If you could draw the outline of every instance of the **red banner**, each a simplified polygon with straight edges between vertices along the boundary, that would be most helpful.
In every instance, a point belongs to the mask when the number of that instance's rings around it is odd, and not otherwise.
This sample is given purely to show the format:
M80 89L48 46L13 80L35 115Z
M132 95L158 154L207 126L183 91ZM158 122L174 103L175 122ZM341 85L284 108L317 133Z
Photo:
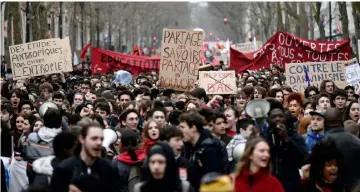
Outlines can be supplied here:
M350 46L350 40L336 41L331 42L329 41L322 41L306 40L285 32L279 31L258 50L250 53L242 53L230 47L230 69L234 69L239 73L245 70L259 70L263 68L269 68L271 64L276 64L284 68L286 63L322 62L327 61L339 61L351 59Z
M97 73L104 74L107 72L113 73L115 69L122 70L127 70L131 71L132 75L137 75L141 73L141 72L152 71L156 70L158 73L159 69L160 57L151 57L131 55L124 54L92 47L92 74Z

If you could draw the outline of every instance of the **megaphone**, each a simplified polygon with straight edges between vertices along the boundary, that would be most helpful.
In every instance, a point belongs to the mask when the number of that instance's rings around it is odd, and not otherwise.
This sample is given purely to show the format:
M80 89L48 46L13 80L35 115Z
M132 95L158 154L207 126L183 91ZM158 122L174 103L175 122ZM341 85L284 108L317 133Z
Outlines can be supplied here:
M49 108L53 108L58 110L58 108L56 104L52 102L48 101L46 102L44 102L39 108L39 115L42 119L44 116L44 115Z
M257 124L258 127L259 125L259 128L262 128L266 121L265 122L268 112L269 114L270 108L270 104L267 100L263 99L256 99L251 101L246 105L246 106L245 110L247 114L255 120Z
M109 151L109 149L110 145L116 142L118 138L118 137L114 130L110 129L109 130L108 128L103 130L104 137L103 141L102 146L106 148L107 151Z
M247 143L239 143L238 146L237 144L233 150L233 153L232 154L235 161L236 162L238 162L242 156L244 152L246 144Z

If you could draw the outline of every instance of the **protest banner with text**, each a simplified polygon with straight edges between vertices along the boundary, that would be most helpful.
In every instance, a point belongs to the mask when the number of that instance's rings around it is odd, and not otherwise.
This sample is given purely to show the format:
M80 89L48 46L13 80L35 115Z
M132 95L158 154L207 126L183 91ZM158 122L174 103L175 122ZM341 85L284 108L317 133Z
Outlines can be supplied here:
M115 69L120 70L130 70L131 74L136 76L142 72L153 71L158 72L160 59L159 57L151 57L132 55L125 54L92 47L92 74L97 73L104 74L107 72L113 73Z
M199 87L205 89L206 93L209 94L235 94L237 89L235 71L231 70L233 71L199 71Z
M160 83L160 87L165 88L170 88L176 90L183 91L187 91L192 90L195 86L195 82L198 77L198 69L200 65L202 57L202 52L203 40L204 36L203 31L195 31L179 29L164 29L163 32L161 47L161 62L159 75Z
M339 61L346 61L351 59L350 44L350 40L334 41L322 41L306 40L285 32L279 31L272 37L260 48L254 52L248 53L243 53L236 50L237 49L230 48L230 69L235 69L239 74L245 70L258 70L264 68L269 68L271 64L275 64L285 68L285 64L290 63L320 62Z
M232 47L238 51L244 53L248 53L253 52L260 48L264 44L260 41L257 41L255 45L253 42L239 43L235 44L230 47Z
M294 91L299 92L304 92L307 86L307 81L306 74L309 80L310 86L315 86L319 88L322 81L325 80L330 80L334 81L336 85L340 88L344 88L346 85L345 63L353 61L344 61L322 62L317 62L295 63L288 63L285 65L286 77L286 84L290 86ZM307 74L306 73L307 70Z
M52 74L62 72L69 72L73 70L72 63L72 55L70 46L70 42L68 37L62 39L57 38L40 40L28 43L11 46L9 48L10 58L12 69L13 78L14 80L32 77L36 76Z

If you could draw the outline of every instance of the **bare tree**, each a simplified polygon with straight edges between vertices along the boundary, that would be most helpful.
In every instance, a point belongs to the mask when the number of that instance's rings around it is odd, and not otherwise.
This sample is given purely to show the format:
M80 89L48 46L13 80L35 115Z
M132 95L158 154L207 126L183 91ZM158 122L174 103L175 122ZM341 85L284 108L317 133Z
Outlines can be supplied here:
M341 25L342 23L342 28L343 38L345 39L349 39L349 33L348 24L349 22L347 12L347 3L345 2L338 2L340 15Z
M325 30L324 21L322 16L321 13L322 2L310 2L310 8L314 18L319 30L320 36L320 40L325 40L326 38L325 34Z

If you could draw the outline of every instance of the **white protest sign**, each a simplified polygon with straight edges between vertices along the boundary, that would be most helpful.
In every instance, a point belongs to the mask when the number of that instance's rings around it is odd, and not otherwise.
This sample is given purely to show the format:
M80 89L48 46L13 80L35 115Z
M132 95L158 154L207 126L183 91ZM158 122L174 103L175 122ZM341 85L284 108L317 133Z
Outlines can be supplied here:
M347 61L318 62L294 63L288 63L285 65L286 77L286 84L290 86L294 91L299 92L303 92L307 87L306 82L305 67L308 71L308 75L310 82L310 86L315 86L319 88L322 81L328 79L334 81L338 87L343 88L346 86L345 67L348 63L353 63L354 59Z
M235 71L234 70L230 71L199 71L199 87L204 88L207 94L235 94L237 90L236 82L236 78Z
M63 39L56 38L40 40L28 43L11 46L9 47L12 70L14 80L32 77L36 76L52 74L62 72L68 72L72 71L72 57L69 38L67 37Z
M253 52L262 47L263 43L261 41L257 41L255 45L254 42L239 43L237 44L232 45L232 47L239 51L239 52L246 53Z
M200 65L202 57L202 50L204 35L204 31L195 31L179 29L168 29L164 28L163 33L161 47L161 51L160 72L159 77L160 83L160 87L165 88L171 88L175 90L184 91L189 91L195 88L195 83L198 77L198 69Z
M350 85L354 86L356 88L358 87L358 83L360 80L360 67L358 63L351 65L345 67L346 77L346 82Z

